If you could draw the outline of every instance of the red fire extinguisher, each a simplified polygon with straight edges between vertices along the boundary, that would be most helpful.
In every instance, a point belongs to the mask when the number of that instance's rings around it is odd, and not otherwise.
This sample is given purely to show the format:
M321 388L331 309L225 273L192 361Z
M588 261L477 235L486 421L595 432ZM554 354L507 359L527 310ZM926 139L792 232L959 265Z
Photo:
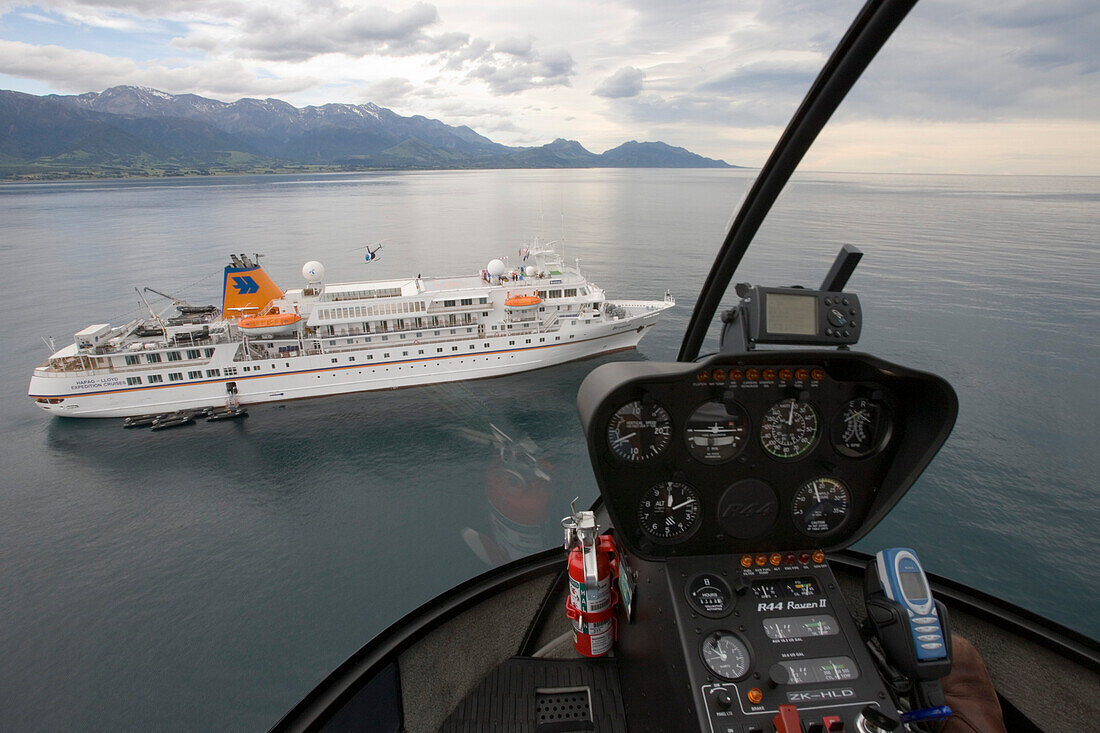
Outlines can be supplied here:
M594 513L590 511L577 512L574 506L574 514L561 520L565 533L565 546L569 551L568 559L569 593L566 603L566 614L572 623L574 646L578 653L588 657L599 657L610 651L616 634L615 608L619 598L612 585L618 573L618 563L613 540L609 535L599 535Z

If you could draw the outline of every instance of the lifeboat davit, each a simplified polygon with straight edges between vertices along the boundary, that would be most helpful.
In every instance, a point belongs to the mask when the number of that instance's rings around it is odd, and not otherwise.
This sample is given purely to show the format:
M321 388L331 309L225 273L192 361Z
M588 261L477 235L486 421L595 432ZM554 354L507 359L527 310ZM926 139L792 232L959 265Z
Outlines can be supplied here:
M505 301L505 305L510 308L527 308L536 306L542 302L542 298L532 295L520 295L507 298Z
M298 314L276 314L249 316L241 318L237 324L243 333L249 336L272 336L289 334L295 331L302 319Z

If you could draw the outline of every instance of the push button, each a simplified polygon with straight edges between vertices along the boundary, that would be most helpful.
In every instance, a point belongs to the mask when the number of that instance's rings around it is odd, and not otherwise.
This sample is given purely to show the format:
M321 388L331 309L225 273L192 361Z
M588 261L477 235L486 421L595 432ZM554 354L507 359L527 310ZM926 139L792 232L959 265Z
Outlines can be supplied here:
M942 639L941 635L937 634L922 634L917 637L919 641L926 642L937 641L941 641Z
M939 627L934 625L927 625L923 626L918 626L914 629L919 633L923 634L937 632L939 631Z
M937 621L937 619L933 617L918 617L913 619L913 623L922 625L935 624ZM909 614L912 616L912 613Z
M942 648L944 646L940 643L924 643L920 645L923 649L930 650L934 650Z

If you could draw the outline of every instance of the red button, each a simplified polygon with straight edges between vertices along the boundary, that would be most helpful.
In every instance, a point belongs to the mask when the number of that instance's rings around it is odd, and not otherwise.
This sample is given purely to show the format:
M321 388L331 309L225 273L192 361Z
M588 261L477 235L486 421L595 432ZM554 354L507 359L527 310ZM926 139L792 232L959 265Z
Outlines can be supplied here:
M775 370L771 369L764 369L762 373L764 380L772 381L776 378L776 374Z
M759 371L754 368L750 368L745 371L745 377L749 380L756 381L759 377Z
M712 371L712 377L715 381L720 382L725 382L727 374L724 369L719 368Z
M810 375L809 371L805 369L798 369L795 373L795 377L799 380L804 381L808 379Z
M779 376L781 380L788 381L792 380L793 376L793 372L788 369L781 369L779 372Z

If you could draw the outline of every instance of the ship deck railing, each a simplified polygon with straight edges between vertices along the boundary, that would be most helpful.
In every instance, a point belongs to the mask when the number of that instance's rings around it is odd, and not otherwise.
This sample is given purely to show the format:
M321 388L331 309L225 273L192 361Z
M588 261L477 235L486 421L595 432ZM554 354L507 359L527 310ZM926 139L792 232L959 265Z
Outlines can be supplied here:
M526 336L561 332L561 318L579 318L580 314L555 314L544 323L535 319L522 321L530 327L500 331L484 330L478 322L462 323L397 331L348 332L322 336L310 335L303 337L301 342L295 337L284 339L262 339L263 343L274 343L274 348L258 347L255 341L249 345L263 350L263 356L241 354L235 361L248 361L260 359L278 359L293 356L339 353L369 349L417 346L492 338ZM414 336L432 330L462 329L473 326L475 331L450 334ZM380 335L390 337L386 342L373 340ZM598 313L583 314L588 317L597 317ZM343 343L327 344L328 341L342 341ZM364 338L373 338L369 345Z

